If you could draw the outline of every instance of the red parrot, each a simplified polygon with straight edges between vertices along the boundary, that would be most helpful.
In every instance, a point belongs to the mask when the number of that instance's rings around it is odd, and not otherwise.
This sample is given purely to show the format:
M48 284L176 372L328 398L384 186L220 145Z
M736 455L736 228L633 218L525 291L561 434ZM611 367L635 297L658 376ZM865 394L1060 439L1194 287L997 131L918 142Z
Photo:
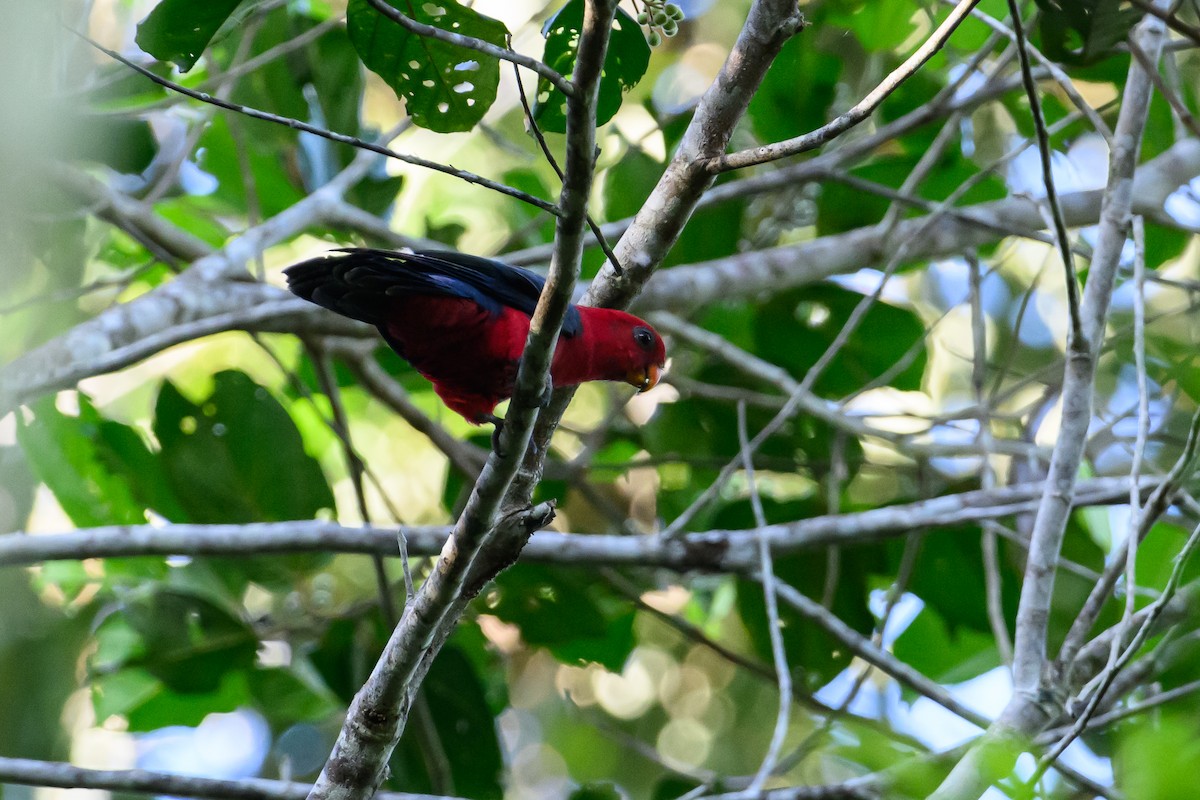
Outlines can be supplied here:
M485 258L447 251L398 252L348 247L337 254L309 260L285 269L289 289L296 295L338 313L376 326L386 342L430 381L446 405L472 423L500 422L493 413L496 404L512 395L519 360L545 279L532 272ZM643 320L619 310L570 305L549 371L553 387L570 386L593 380L621 380L645 391L655 385L665 364L665 345L656 331Z

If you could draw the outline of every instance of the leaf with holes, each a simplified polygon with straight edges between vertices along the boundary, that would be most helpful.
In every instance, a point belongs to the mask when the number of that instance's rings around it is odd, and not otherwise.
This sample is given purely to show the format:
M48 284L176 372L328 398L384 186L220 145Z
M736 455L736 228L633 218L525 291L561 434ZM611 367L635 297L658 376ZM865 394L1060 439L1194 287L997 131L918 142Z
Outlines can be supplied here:
M350 0L347 9L347 27L351 41L365 65L385 80L406 103L408 113L417 125L438 132L468 131L480 120L495 100L499 78L499 62L476 51L412 33L378 12L368 0ZM416 21L453 33L480 39L499 46L504 46L508 31L502 23L448 0L412 4L389 0L390 4Z
M196 3L189 0L162 0L139 25L135 40L142 49L162 61L174 62L182 71L189 71L242 0L211 0L201 3Z
M597 124L603 124L612 118L621 105L623 93L629 90L641 80L649 65L650 48L640 27L632 17L623 10L618 9L613 25L601 79L597 104ZM579 38L583 23L584 0L570 0L544 27L543 34L547 38L543 61L564 76L571 77L574 70ZM539 79L534 117L545 131L564 133L566 128L566 97L544 79Z

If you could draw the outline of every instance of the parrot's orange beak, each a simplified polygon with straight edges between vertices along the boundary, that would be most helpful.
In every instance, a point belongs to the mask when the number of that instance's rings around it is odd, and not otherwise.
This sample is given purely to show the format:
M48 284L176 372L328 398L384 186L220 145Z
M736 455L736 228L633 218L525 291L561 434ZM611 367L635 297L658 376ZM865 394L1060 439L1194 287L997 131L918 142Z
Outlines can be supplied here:
M626 382L637 388L639 392L645 392L657 385L661 376L661 368L657 365L651 364L644 368L636 368L630 371L626 377Z

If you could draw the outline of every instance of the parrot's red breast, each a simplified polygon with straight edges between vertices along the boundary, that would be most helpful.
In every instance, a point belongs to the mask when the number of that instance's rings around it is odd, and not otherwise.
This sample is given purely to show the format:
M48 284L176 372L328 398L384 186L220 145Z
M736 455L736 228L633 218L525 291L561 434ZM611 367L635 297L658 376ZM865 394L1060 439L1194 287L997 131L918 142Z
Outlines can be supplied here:
M406 253L366 249L348 249L338 254L307 261L284 270L293 293L344 315L375 325L390 346L432 382L436 392L450 408L475 424L491 419L496 404L511 396L517 370L543 280L534 273L491 260L457 253L429 251ZM552 385L567 386L593 380L621 380L645 390L656 384L665 362L665 347L661 338L648 323L622 311L571 305L551 364Z

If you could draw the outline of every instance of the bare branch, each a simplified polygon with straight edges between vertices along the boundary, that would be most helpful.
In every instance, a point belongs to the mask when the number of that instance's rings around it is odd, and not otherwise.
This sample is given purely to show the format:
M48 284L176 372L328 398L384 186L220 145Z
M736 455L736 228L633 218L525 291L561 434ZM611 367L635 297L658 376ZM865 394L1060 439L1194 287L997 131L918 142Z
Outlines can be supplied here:
M787 660L778 608L777 584L770 547L766 536L761 534L767 523L755 480L753 461L746 424L746 409L744 403L739 403L737 418L738 435L755 523L761 532L758 538L759 574L763 589L768 625L768 632L779 690L779 707L773 732L766 754L745 793L747 797L756 797L775 770L789 725L792 689L791 676Z
M953 32L980 0L960 0L948 17L918 49L875 88L853 107L822 127L804 135L772 144L721 156L707 161L707 168L714 174L765 163L816 149L868 118L883 101L927 61L940 50Z
M320 218L324 205L338 199L367 173L377 156L370 152L360 152L348 166L321 188L275 216L246 231L219 250L199 259L179 277L148 293L102 313L0 368L0 414L48 391L70 387L83 378L124 367L178 342L237 327L278 325L287 318L285 329L300 329L323 316L325 323L346 333L363 329L362 324L334 320L332 315L313 316L314 311L279 288L249 281L244 265L265 248L298 234Z
M1081 326L1078 278L1075 272L1069 237L1053 176L1052 153L1038 89L1033 77L1029 54L1029 46L1026 39L1017 0L1007 0L1016 41L1022 77L1034 125L1042 168L1042 177L1055 233L1055 239L1063 262L1070 327L1068 350L1074 353L1075 349L1086 347Z
M527 193L469 172L416 156L395 151L385 146L356 137L331 131L302 121L274 114L219 98L209 94L191 89L154 73L82 34L76 33L93 47L157 84L187 97L253 118L287 127L336 142L389 157L407 163L447 174L469 183L481 186L529 204L555 215L559 213L557 206Z
M670 539L662 536L589 535L541 531L522 550L524 560L544 563L652 566L677 570L744 571L759 566L758 537L764 535L775 557L834 544L851 544L905 535L914 529L951 527L1028 512L1036 508L1043 488L1039 482L944 496L852 513L821 516L749 530L711 530ZM327 551L397 556L395 527L350 528L319 519L290 522L223 525L113 526L50 534L24 535L17 533L0 536L0 567L85 558L181 555L238 555ZM1076 507L1109 504L1128 499L1129 478L1102 478L1080 482L1072 500ZM405 532L411 555L435 555L442 551L451 529L445 526L407 526ZM1153 477L1142 478L1142 492L1150 492L1160 485Z
M141 770L104 770L83 768L67 763L0 757L0 782L19 785L53 787L68 789L89 789L123 793L181 796L219 800L304 800L310 789L309 784L259 778L243 778L236 780L223 780ZM434 795L381 791L375 796L377 800L458 800Z
M679 267L660 272L650 279L633 308L684 311L723 300L750 298L814 283L836 274L847 272L887 260L890 240L907 244L907 259L915 261L957 253L974 246L983 246L998 239L991 229L997 227L1016 232L1039 230L1044 224L1035 202L1019 197L962 208L956 217L944 216L931 226L925 217L900 221L888 240L874 225L812 240ZM1200 140L1188 138L1139 168L1133 183L1133 211L1160 222L1172 222L1163 212L1163 201L1183 183L1200 174ZM1093 225L1099 220L1103 190L1068 193L1060 197L1067 226ZM963 214L974 221L966 223Z
M1050 465L1045 494L1034 525L1025 582L1022 591L1014 644L1014 681L1018 692L1036 693L1045 663L1045 636L1057 560L1076 477L1091 416L1095 362L1102 342L1106 316L1122 249L1126 240L1131 215L1134 174L1152 88L1142 67L1134 61L1131 65L1114 139L1108 186L1102 207L1099 236L1080 313L1080 336L1070 351L1064 375L1062 423ZM1163 40L1161 23L1153 22L1138 27L1156 60Z
M1021 740L1037 733L1054 717L1053 688L1046 673L1046 638L1052 592L1062 541L1091 414L1094 372L1121 250L1126 239L1134 191L1134 173L1152 85L1136 59L1131 64L1114 138L1107 190L1104 195L1099 237L1081 307L1082 353L1068 359L1064 375L1062 421L1041 503L1034 524L1018 613L1014 646L1014 694L1003 712L983 737L952 770L933 796L936 800L961 800L978 797L989 784L1009 767ZM1157 59L1163 36L1162 24L1148 17L1135 30L1134 37L1144 37L1144 47Z
M1150 0L1129 0L1132 4L1151 15L1163 20L1170 29L1190 39L1194 46L1200 46L1200 29L1179 19L1174 12L1160 7Z
M778 588L780 598L809 620L815 623L855 654L883 672L966 720L982 728L987 727L990 719L964 706L938 684L876 645L853 629L818 603L789 585L781 584Z
M333 750L310 796L314 800L358 800L371 797L382 779L386 763L403 730L413 698L426 669L455 625L467 602L492 575L513 561L530 534L553 517L550 507L522 511L499 523L500 505L527 448L548 377L550 359L569 306L582 252L587 200L593 177L597 91L616 6L615 0L595 0L586 6L576 62L575 93L567 99L567 155L551 271L531 320L530 329L497 452L491 453L436 565L405 612L368 679L355 697ZM489 574L479 574L479 567L490 562L495 566Z

